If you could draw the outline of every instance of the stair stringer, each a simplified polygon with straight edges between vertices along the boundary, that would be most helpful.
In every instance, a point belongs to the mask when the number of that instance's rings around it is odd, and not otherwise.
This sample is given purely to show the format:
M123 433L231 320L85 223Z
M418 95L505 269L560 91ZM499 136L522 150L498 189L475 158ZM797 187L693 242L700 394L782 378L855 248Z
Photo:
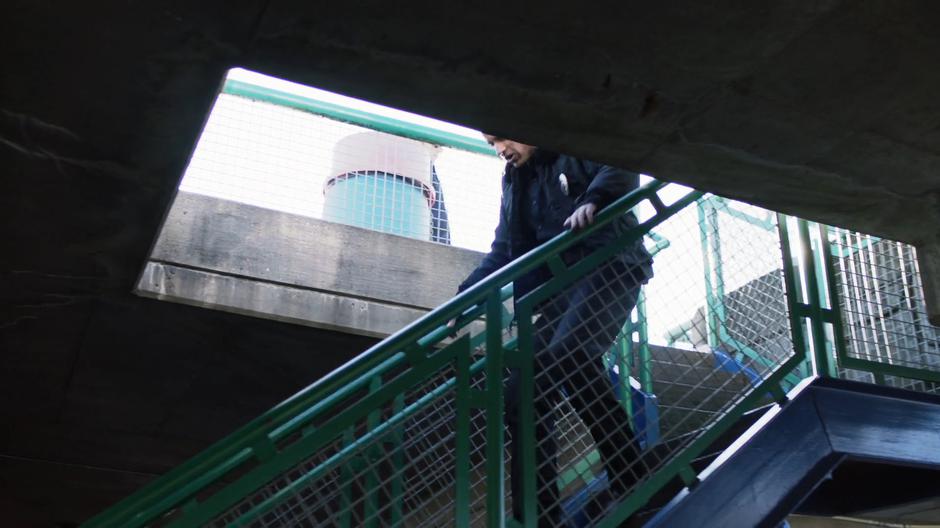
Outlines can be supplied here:
M789 393L787 401L772 408L699 475L697 484L681 492L646 524L646 528L663 527L776 527L844 460L851 458L889 464L940 468L940 396L836 379L816 378L806 380Z

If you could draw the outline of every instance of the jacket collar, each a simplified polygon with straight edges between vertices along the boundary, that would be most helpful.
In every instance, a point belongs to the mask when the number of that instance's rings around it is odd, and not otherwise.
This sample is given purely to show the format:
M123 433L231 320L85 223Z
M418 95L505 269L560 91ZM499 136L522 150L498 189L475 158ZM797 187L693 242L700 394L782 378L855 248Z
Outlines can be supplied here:
M535 153L532 158L530 162L539 165L545 165L553 163L558 157L557 153L547 150L539 148Z
M532 168L536 166L548 166L554 163L560 155L557 153L539 148L533 155L525 166ZM507 163L504 170L504 178L507 182L513 175L518 174L521 169L516 167L511 164Z

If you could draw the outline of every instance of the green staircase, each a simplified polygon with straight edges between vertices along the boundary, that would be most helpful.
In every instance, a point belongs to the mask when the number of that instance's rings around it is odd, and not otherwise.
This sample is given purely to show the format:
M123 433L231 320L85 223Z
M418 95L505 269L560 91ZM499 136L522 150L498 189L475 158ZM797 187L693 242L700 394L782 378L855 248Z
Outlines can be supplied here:
M197 456L86 523L86 527L300 527L536 526L535 449L523 449L524 483L522 497L508 494L508 469L503 404L507 368L521 369L524 395L533 391L532 319L538 303L607 264L622 249L667 222L685 222L686 231L722 229L717 215L729 205L695 191L685 191L677 200L665 200L666 183L652 182L605 209L589 229L559 236L497 272L251 422ZM719 294L711 286L701 302L711 343L651 347L629 330L622 345L631 359L633 377L642 378L660 400L659 441L631 468L640 479L627 497L587 522L600 527L616 527L669 486L695 484L697 460L747 412L771 401L782 401L793 380L803 378L812 359L818 376L838 376L839 359L852 356L851 344L842 337L839 259L855 259L854 253L829 251L830 236L824 226L814 231L807 222L769 214L762 229L773 236L779 281L787 302L768 298L763 288L722 279ZM561 473L573 471L582 479L567 479L563 499L572 497L601 474L590 436L571 414L559 423ZM643 202L654 212L616 240L575 263L565 263L562 252ZM701 261L662 257L657 264L657 280L669 280L670 266L685 266L686 272L703 265L715 286L714 259L723 257L726 273L755 263L757 257L718 251L734 237L725 235L721 242L704 241ZM788 322L769 336L734 321L722 310L733 305L741 313L774 305L776 320ZM512 282L540 265L549 267L553 277L533 293L512 302ZM889 366L889 373L931 385L940 380L937 370L911 364ZM510 440L534 447L533 409L530 401L521 408L521 437ZM853 357L852 372L874 372L884 383L883 358ZM715 351L725 351L741 369L720 368ZM509 501L523 501L523 519L511 519ZM700 219L692 205L705 203L707 215ZM754 248L754 254L766 256L767 248ZM456 318L456 328L445 325Z

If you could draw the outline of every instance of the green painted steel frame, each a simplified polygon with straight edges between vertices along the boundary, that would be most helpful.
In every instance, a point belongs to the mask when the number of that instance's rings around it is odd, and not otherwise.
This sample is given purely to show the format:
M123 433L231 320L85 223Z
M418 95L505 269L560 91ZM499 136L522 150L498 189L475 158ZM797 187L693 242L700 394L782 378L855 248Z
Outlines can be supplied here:
M536 417L532 403L535 397L534 390L534 369L533 342L534 336L532 303L517 303L519 345L512 365L519 368L520 375L519 438L512 440L520 442L524 446L536 446L535 429L535 421ZM537 524L537 486L535 478L536 469L535 448L516 450L523 455L522 465L522 498L513 497L513 501L522 500L523 519L516 521L526 528L534 528Z
M940 371L935 371L853 357L849 355L839 296L837 289L837 280L833 256L842 258L849 257L881 239L874 237L843 251L828 237L832 231L830 227L819 224L819 237L826 245L818 251L817 258L819 262L818 271L825 281L825 295L832 312L828 320L832 326L834 353L829 355L834 357L840 367L869 372L873 374L877 383L885 384L884 376L895 376L928 382L940 383Z
M470 455L470 416L472 404L472 392L470 379L471 349L467 340L467 346L461 349L457 354L456 375L456 416L455 439L455 457L456 463L454 516L456 528L470 528L470 468L468 463Z
M828 285L833 284L819 275L819 251L814 251L814 245L810 234L808 221L800 219L792 219L797 229L797 239L791 239L789 220L785 215L778 214L778 222L784 255L785 280L793 340L795 348L804 350L808 358L812 357L812 363L815 376L832 377L836 375L836 368L833 361L832 347L842 348L842 343L832 343L826 325L841 326L841 319L837 306L832 304L832 296L827 293ZM794 240L798 254L793 256ZM820 226L820 233L825 233Z
M382 435L391 433L394 463L399 469L404 464L400 433L403 421L445 393L454 392L457 405L457 450L455 519L458 526L469 526L469 418L471 406L484 409L487 420L487 519L489 526L505 525L502 422L503 365L521 368L522 380L521 428L519 441L534 446L532 323L533 305L575 282L625 246L703 195L694 191L667 207L656 194L666 183L653 182L619 200L599 214L594 225L577 233L566 232L503 268L276 407L130 497L89 521L87 527L141 527L174 510L178 516L169 526L186 527L202 524L336 437L346 439L339 452L238 519L232 526L241 526L264 515L300 487L348 462L361 448ZM822 268L815 262L807 222L798 221L799 255L794 259L787 218L778 214L784 264L784 275L795 354L645 482L598 526L611 528L623 521L676 476L693 484L692 461L749 409L769 392L782 400L787 378L805 362L812 347L819 375L834 375L826 336L833 335L835 354L842 366L930 381L940 381L940 374L851 358L846 355L830 248L821 252ZM617 241L569 267L558 258L562 252L644 200L649 200L657 214L627 232ZM503 343L502 333L511 320L501 303L512 295L511 281L548 262L554 278L517 302L518 339ZM536 510L533 449L523 449L523 526L535 526ZM456 365L456 375L417 401L405 407L402 392L420 382L445 365ZM487 329L481 334L459 338L441 350L435 346L456 332L443 323L456 318L458 329L484 315ZM234 470L251 461L257 467L203 502L194 499L200 492L218 484ZM362 390L368 394L317 428L311 427L315 420ZM393 402L394 416L380 423L374 411L381 402ZM485 392L470 388L470 377L484 372L487 378ZM353 424L364 418L369 423L365 434L357 439L351 434ZM486 357L473 361L470 350L485 344ZM301 439L283 449L278 443L299 432ZM393 526L402 522L401 508L391 510ZM394 496L404 493L401 481L391 482ZM382 376L403 369L403 373L385 382ZM802 280L810 293L802 302ZM827 240L824 227L820 226L820 240ZM805 332L804 320L809 320L809 332ZM352 478L346 469L343 478Z
M649 345L648 318L646 307L646 289L644 285L639 294L636 305L637 319L631 319L625 323L619 348L617 362L620 372L632 372L633 358L631 347L635 344L637 348L637 358L639 365L639 381L642 390L650 394L654 393L651 362L651 353ZM652 248L647 248L654 258L658 253L670 247L671 243L667 238L651 230L646 234L654 243ZM624 398L628 413L632 417L632 398ZM628 377L620 376L626 390L630 390ZM632 339L636 335L636 340Z
M504 390L503 367L504 362L503 325L503 307L498 290L490 292L485 299L486 319L486 389L487 393L485 414L486 418L486 517L488 526L499 526L505 517L504 506L504 470L503 457L504 453L503 422Z
M210 519L333 439L343 435L356 420L367 417L376 404L395 400L406 387L423 379L446 363L456 360L454 348L435 350L435 345L455 331L443 325L446 321L457 319L459 327L470 323L485 311L488 321L486 334L471 339L471 347L483 336L490 353L472 365L475 372L486 371L491 377L487 385L488 400L494 400L487 409L488 420L499 419L499 427L489 427L488 440L501 440L502 431L501 384L502 353L513 349L514 343L503 343L494 334L507 324L501 302L511 291L510 282L546 262L643 201L648 200L660 211L674 212L688 204L688 199L665 207L656 194L666 183L652 182L617 201L598 215L593 225L576 233L566 232L520 258L444 304L243 427L233 434L86 523L90 527L141 527L170 512L177 511L173 527L196 526ZM343 460L340 454L349 455L368 438L374 438L400 426L401 421L427 404L429 399L425 397L352 442L337 455L241 518L234 526L241 525L263 514L298 487L325 473ZM373 379L395 369L406 369L404 373L378 387L322 426L311 429L313 421L360 391L368 391ZM493 523L502 516L502 465L492 470L501 478L491 477L492 492L488 502L488 517ZM256 467L202 502L194 498L202 491L221 482L223 478L246 463L255 463ZM629 232L635 240L655 224L646 221ZM299 440L283 448L278 448L279 443L298 431L303 433ZM457 381L453 379L442 387L453 390ZM568 271L584 272L583 265ZM440 387L433 395L442 394Z
M817 376L836 377L838 366L873 373L877 383L884 383L884 377L889 375L929 382L940 382L940 372L858 358L849 356L835 270L834 257L847 258L863 248L867 242L843 251L830 239L831 227L822 224L814 224L802 219L791 219L797 226L797 243L800 253L793 266L784 266L788 272L788 302L795 346L812 351ZM784 246L790 249L790 235L786 216L777 215ZM805 293L798 283L804 280ZM815 225L816 238L810 236ZM798 268L802 273L796 272L791 269Z
M503 509L502 396L502 363L522 369L522 397L520 439L525 445L534 445L532 342L532 306L573 282L674 213L701 197L697 191L666 207L656 193L667 184L655 181L623 198L599 214L594 225L578 233L564 233L487 278L256 419L203 452L85 524L90 527L141 527L174 510L179 515L170 526L195 526L216 515L331 439L345 438L341 451L243 516L233 526L243 525L263 515L298 488L345 463L367 443L391 432L394 463L398 469L404 464L400 434L403 421L445 393L454 392L457 405L456 525L469 526L470 490L468 458L470 407L484 408L487 419L487 521L492 527L507 523ZM784 274L795 353L728 412L647 480L598 527L609 528L618 525L676 476L694 483L691 461L768 392L783 399L785 378L804 364L810 349L807 338L812 339L820 375L833 375L825 324L831 324L836 358L842 366L930 381L940 381L940 374L848 357L845 350L841 316L835 291L831 247L822 252L823 274L813 260L808 224L799 222L800 256L794 260L785 216L779 215L777 224L783 241ZM373 129L487 155L494 153L484 142L237 81L227 81L224 93L294 108ZM655 216L626 233L616 244L603 248L569 268L560 261L560 253L644 200L649 200L656 210ZM518 339L504 343L501 336L509 320L501 302L511 296L511 281L547 262L556 277L517 303ZM456 365L456 376L406 407L401 393L446 364ZM523 525L535 527L534 449L523 449ZM443 323L456 318L460 328L486 314L486 332L460 338L439 351L434 347L455 332ZM251 461L258 467L202 503L195 499L198 493L219 484L232 471ZM312 428L313 421L361 390L368 394L321 426ZM772 223L718 202L712 206L764 228ZM393 401L393 416L380 424L375 412L377 404ZM472 390L469 377L482 373L487 375L486 392ZM352 425L365 417L368 431L357 439L352 433ZM473 361L471 349L486 344L486 357ZM280 450L278 444L297 432L302 439ZM383 383L383 375L403 368L405 373ZM401 507L392 510L392 525L401 523ZM402 482L392 481L393 496L402 496ZM800 303L802 279L812 294ZM804 332L804 319L809 320L809 332ZM820 240L828 240L822 226ZM347 469L343 478L352 478Z
M372 442L388 432L394 434L405 420L436 399L437 395L448 392L455 380L443 384L426 396L379 425L375 414L376 408L383 403L396 400L405 390L419 385L443 366L455 361L457 356L470 340L464 337L434 354L432 359L384 384L371 381L368 395L357 401L303 439L285 448L278 453L281 457L276 463L272 457L268 466L260 466L206 501L200 511L170 526L198 526L224 511L239 499L266 483L282 472L292 468L317 450L364 418L367 419L367 433L355 439L330 459L288 485L279 487L278 491L239 517L231 526L242 526L260 517L341 462L372 454ZM377 509L376 494L379 483L371 471L366 476L365 516L369 517ZM366 448L365 454L358 454L361 448Z
M615 364L618 369L619 382L625 395L631 394L630 373L634 372L633 348L636 347L638 378L642 390L648 394L654 394L652 371L652 358L649 341L645 286L642 286L636 304L636 318L630 318L624 325L619 339L605 356L605 367L609 369ZM580 479L587 485L595 476L589 469L600 460L600 453L595 449L588 453L574 466L558 476L558 490L566 488L573 481ZM654 243L652 248L646 247L654 258L658 253L670 246L670 240L650 230L647 235ZM633 397L623 397L622 404L632 424L634 416Z
M732 336L728 331L725 295L724 261L721 251L721 239L718 213L723 213L767 231L773 231L776 227L772 212L765 218L760 218L730 206L726 199L716 196L709 196L701 199L697 203L706 295L706 317L709 346L714 349L719 349L724 345L729 345L737 350L735 360L740 361L745 357L766 367L774 367L774 362ZM786 377L791 389L802 380L802 376L795 373Z
M747 395L687 446L682 449L663 467L654 473L609 515L597 524L597 528L615 528L626 520L674 478L679 477L688 487L696 483L696 476L691 464L700 455L747 411L765 399L769 392L778 401L783 401L786 397L787 378L799 369L806 361L809 353L802 327L802 316L797 314L801 312L818 321L820 312L808 310L798 302L799 288L798 279L799 271L793 257L785 216L778 215L778 227L781 239L781 250L784 263L784 279L790 313L791 329L794 346L794 354L756 386L752 386ZM805 266L807 255L801 255Z
M630 244L634 243L650 230L700 198L703 193L692 191L668 206L656 197L649 199L656 211L653 216L609 243L569 267L556 254L550 267L553 277L535 290L517 301L516 306L518 317L519 348L518 357L522 389L519 400L520 437L523 446L534 446L534 378L532 338L534 331L532 320L535 306L586 276L604 262ZM537 525L534 448L525 447L517 451L523 453L523 518L514 521L521 526L531 528Z
M804 358L808 359L809 346L807 340L807 335L804 330L804 318L800 314L802 303L801 275L800 271L801 263L806 259L802 251L794 256L794 245L793 240L790 236L790 229L787 215L778 214L778 230L780 235L783 260L784 280L787 297L788 313L794 350L801 352ZM799 243L796 249L800 249Z
M237 80L227 80L223 86L222 93L273 104L303 111L375 130L443 146L451 147L483 155L496 156L494 149L481 139L476 140L462 135L412 123L337 104L327 102Z

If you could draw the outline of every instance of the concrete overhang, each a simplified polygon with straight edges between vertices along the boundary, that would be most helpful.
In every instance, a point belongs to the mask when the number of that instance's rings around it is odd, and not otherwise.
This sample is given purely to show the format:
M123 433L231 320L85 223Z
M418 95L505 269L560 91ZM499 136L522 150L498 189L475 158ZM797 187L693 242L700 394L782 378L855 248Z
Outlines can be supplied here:
M71 3L12 0L0 20L1 49L0 102L0 327L5 363L0 375L8 433L2 454L17 458L22 476L3 492L13 519L80 520L127 492L126 485L88 498L95 486L64 487L68 468L95 466L133 472L154 470L145 461L116 459L117 448L100 449L99 427L123 429L147 458L162 442L150 424L134 425L142 409L162 409L178 381L204 368L178 353L179 363L166 363L167 343L195 342L192 354L224 355L235 332L242 352L235 364L251 362L249 350L277 340L289 341L293 365L315 329L285 329L268 322L159 303L131 295L226 70L239 66L483 129L542 146L635 169L778 210L918 245L926 287L940 296L940 212L938 206L940 151L940 22L940 4L931 1L705 2L613 2L489 7L457 3L300 2L279 0L180 2L176 1ZM202 439L167 457L160 471L285 395L321 370L314 369L265 393ZM102 409L102 396L136 391L128 411ZM228 368L213 371L233 383L213 390L213 396L237 385ZM156 327L153 318L170 318L175 324ZM127 350L134 350L134 363L121 363ZM364 347L362 338L343 353ZM197 401L187 392L187 409Z
M122 292L145 258L147 240L152 240L225 69L240 66L489 131L526 142L625 167L776 210L918 245L929 296L936 300L940 286L940 128L939 5L928 1L828 1L790 4L610 2L573 10L567 4L489 9L444 3L392 6L370 2L322 3L259 1L239 4L158 2L132 8L121 2L80 8L19 2L4 22L3 33L16 44L4 47L2 135L12 171L26 170L30 182L51 178L62 169L88 171L102 203L117 202L124 207L102 213L101 208L82 208L73 229L86 232L106 214L113 232L98 255L120 269ZM27 189L26 197L47 209L63 197ZM61 233L64 240L82 239L82 235Z
M476 267L482 256L479 252L296 215L182 191L176 197L135 291L143 296L353 334L382 338L393 334L453 297L457 285Z

